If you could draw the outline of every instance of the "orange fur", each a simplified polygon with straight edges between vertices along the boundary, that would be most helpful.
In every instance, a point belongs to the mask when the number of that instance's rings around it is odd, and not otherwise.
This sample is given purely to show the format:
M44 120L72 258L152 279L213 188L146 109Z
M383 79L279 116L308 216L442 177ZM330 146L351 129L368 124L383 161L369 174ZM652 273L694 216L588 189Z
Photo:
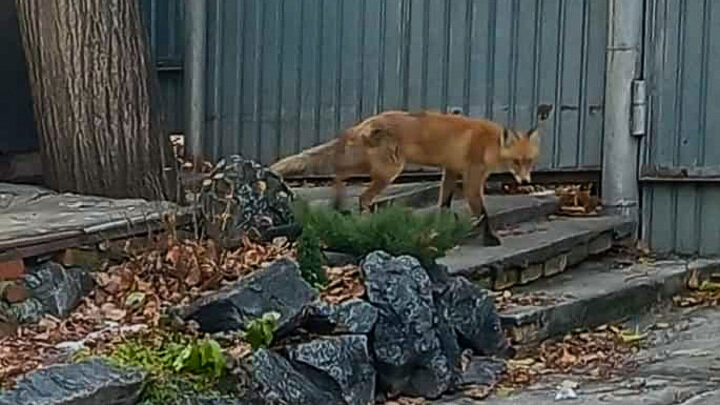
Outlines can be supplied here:
M440 207L449 207L457 181L462 177L464 195L474 215L482 218L486 216L484 187L490 172L509 170L519 183L530 182L532 168L539 157L539 135L538 128L525 132L510 130L497 123L485 119L471 118L459 115L425 112L416 114L400 111L388 111L368 118L343 133L339 138L296 155L285 158L270 167L282 176L300 173L312 166L318 167L332 165L335 172L336 206L340 205L344 197L344 182L350 175L362 173L370 176L371 181L368 187L360 196L360 206L363 211L369 210L372 200L385 188L392 183L408 163L439 167L444 170L439 201ZM547 118L546 112L541 118L541 122Z

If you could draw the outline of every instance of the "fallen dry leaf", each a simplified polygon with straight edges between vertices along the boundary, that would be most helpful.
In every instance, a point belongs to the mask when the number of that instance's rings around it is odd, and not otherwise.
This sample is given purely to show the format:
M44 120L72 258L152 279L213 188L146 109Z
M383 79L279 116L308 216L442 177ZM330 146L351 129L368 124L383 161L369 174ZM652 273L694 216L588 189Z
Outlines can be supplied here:
M106 303L101 306L101 310L104 316L108 319L115 321L121 321L126 316L127 312L119 308L113 303Z
M430 402L423 398L400 397L395 399L386 401L385 404L388 405L425 405Z
M123 339L123 335L108 329L109 322L122 325L139 325L150 328L158 325L166 308L189 301L221 286L247 276L262 267L263 263L294 255L287 244L258 244L246 239L233 251L219 251L216 245L210 241L177 241L166 237L159 237L152 243L142 238L107 244L106 250L122 250L122 262L91 274L96 282L96 287L71 314L67 319L62 320L46 317L37 324L20 327L17 336L0 338L0 387L9 387L22 375L44 365L66 360L67 354L55 346L64 342L79 342L91 335L95 352L106 352Z
M358 266L352 265L347 266L326 268L326 275L328 280L328 284L324 290L320 293L320 297L331 304L338 304L353 298L359 298L365 295L365 287L361 276L361 272Z
M563 297L554 297L541 293L527 293L513 294L507 290L502 293L495 296L495 305L498 311L506 311L514 308L528 306L544 306L558 303L563 301Z
M535 383L544 375L555 374L567 374L580 375L595 379L606 379L618 374L632 370L636 367L636 363L632 360L632 356L637 350L636 344L628 344L623 342L621 329L611 325L605 325L592 331L584 331L568 335L560 339L542 342L539 347L527 349L523 352L518 354L516 358L507 362L507 370L501 385L505 387L511 387L524 386Z
M483 400L489 396L493 389L492 387L488 386L474 386L467 388L462 391L463 396L473 399L478 400Z
M591 195L592 184L588 185L570 185L560 186L555 189L555 194L559 197L560 203L559 213L572 216L581 216L596 215L600 207L597 196Z

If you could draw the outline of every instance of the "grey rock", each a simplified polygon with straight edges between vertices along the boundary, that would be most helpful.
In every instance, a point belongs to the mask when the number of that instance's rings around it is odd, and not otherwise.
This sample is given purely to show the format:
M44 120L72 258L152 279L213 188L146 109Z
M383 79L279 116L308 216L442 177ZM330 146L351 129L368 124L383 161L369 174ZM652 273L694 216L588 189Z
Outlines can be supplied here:
M40 301L31 297L21 302L12 304L6 304L4 301L0 302L0 311L4 311L6 313L11 315L13 319L20 323L34 323L40 320L43 315L47 313L46 309Z
M229 211L230 221L223 230L209 228L209 232L218 232L218 236L231 239L241 233L256 232L261 238L265 232L291 225L294 221L292 205L294 194L290 188L279 176L260 164L236 155L232 155L219 161L206 178L199 197L203 221L210 226L222 215Z
M352 255L340 252L328 251L324 251L323 254L325 258L327 265L333 267L339 267L356 263L356 258Z
M375 384L376 374L369 355L367 345L367 337L358 335L347 335L334 337L322 338L288 348L288 357L298 370L305 371L305 375L310 378L322 389L328 392L338 392L340 397L349 405L365 405L373 402L375 395Z
M46 313L59 318L65 318L79 304L83 297L91 291L94 285L92 278L86 270L80 267L66 267L51 261L47 261L36 264L30 268L24 277L24 281L31 294L31 298L20 303L12 305L11 311L21 323L35 322Z
M183 319L197 321L201 331L211 333L242 330L251 321L260 317L265 313L274 311L280 314L276 336L282 336L293 330L301 323L303 310L316 296L316 292L302 279L297 263L287 259L281 259L273 263L268 267L218 292L199 299L187 307L176 310Z
M502 374L505 370L505 365L504 361L494 358L479 356L472 356L467 366L458 376L457 385L475 385L494 386L499 382Z
M382 387L387 390L413 396L437 398L451 387L455 373L454 369L459 350L454 333L437 312L432 292L433 288L428 275L417 260L409 256L393 257L384 252L373 252L364 259L362 266L369 301L381 311L373 332L372 350L376 360L376 367Z
M307 307L305 315L306 320L305 323L306 328L312 331L325 334L369 334L377 321L378 315L378 310L367 302L360 299L354 298L338 305L334 305L320 300L316 301L311 305Z
M142 387L144 379L143 373L135 371L123 371L98 360L92 360L75 364L51 366L32 373L19 382L14 390L0 396L0 405L33 405L42 404L65 405L89 405L93 404L116 405L132 405L137 403Z
M312 380L295 369L291 363L279 354L265 349L259 349L253 355L253 375L254 395L258 397L261 401L255 401L265 404L301 405L310 404L318 404L339 405L345 403L342 399L330 392L325 391Z
M442 316L455 330L461 347L472 349L477 355L507 355L510 348L508 341L501 326L501 320L495 308L494 302L488 295L486 291L475 285L463 277L455 277L446 282L438 297L438 303Z

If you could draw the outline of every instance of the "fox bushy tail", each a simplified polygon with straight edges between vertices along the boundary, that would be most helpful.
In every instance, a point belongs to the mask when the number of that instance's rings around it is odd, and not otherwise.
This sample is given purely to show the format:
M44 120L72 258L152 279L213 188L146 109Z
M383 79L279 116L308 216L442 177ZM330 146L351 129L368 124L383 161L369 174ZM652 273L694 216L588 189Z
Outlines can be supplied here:
M335 173L335 168L336 156L339 139L334 139L327 142L308 149L297 154L286 157L271 165L270 169L281 176L285 177L289 176L305 174L328 175Z

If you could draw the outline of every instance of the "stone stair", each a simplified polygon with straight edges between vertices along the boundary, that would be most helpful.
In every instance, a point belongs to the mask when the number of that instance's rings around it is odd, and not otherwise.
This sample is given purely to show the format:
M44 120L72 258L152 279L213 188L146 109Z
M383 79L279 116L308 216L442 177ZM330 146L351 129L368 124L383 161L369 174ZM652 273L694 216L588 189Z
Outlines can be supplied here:
M698 287L703 280L720 280L720 260L638 261L610 251L615 244L631 241L636 225L633 221L620 217L607 215L577 217L557 216L558 200L553 194L543 195L488 195L489 215L502 241L501 246L487 247L472 239L449 252L439 261L447 266L451 274L463 276L499 294L522 298L499 307L503 327L514 343L521 345L534 344L545 339L564 335L573 330L591 328L638 317L659 304L666 303L690 286ZM393 185L376 201L377 205L403 204L426 212L434 210L439 190L438 183ZM319 202L329 201L330 189L301 192ZM466 203L459 199L453 202L453 211L468 215ZM362 190L358 187L348 189L348 198L353 199Z
M620 217L612 216L578 217L556 216L558 198L553 194L532 195L491 195L487 197L489 216L502 241L501 246L491 247L482 246L481 241L471 240L447 253L439 262L447 266L451 274L463 276L489 289L502 290L518 285L527 285L542 278L551 277L571 269L589 258L610 250L613 244L631 236L635 227L635 222ZM374 202L378 207L399 204L413 207L425 212L436 210L439 187L437 182L392 185ZM331 200L332 190L327 186L298 190L298 195L319 204L328 204ZM355 186L347 189L348 207L356 206L356 199L363 188ZM452 209L463 215L469 215L467 204L461 199L455 199Z
M574 330L592 328L608 323L637 320L654 307L670 302L675 295L688 291L688 287L696 288L706 280L716 280L720 269L720 260L672 260L643 263L620 263L612 258L602 258L584 262L572 271L525 286L517 286L511 290L511 294L517 296L532 294L537 298L534 303L500 308L501 320L504 328L515 344L525 345L533 344L548 338L560 336Z
M607 215L572 217L557 215L558 199L552 194L540 195L488 195L489 215L503 243L495 247L484 247L480 240L470 240L447 253L439 262L447 266L451 274L463 276L499 294L509 290L511 296L533 295L544 298L533 303L500 308L503 326L516 344L531 344L578 329L595 327L605 323L618 322L643 312L685 290L689 279L720 278L720 261L686 261L639 263L609 253L614 245L631 242L636 226L634 222L622 217ZM391 190L378 200L378 205L402 204L415 207L422 212L436 210L438 185L405 185ZM468 214L465 201L455 200L452 209L459 213ZM357 194L360 189L354 189L349 194Z
M553 215L557 208L558 199L551 195L541 196L488 196L489 214L498 231L502 242L501 246L489 247L470 241L449 252L440 262L448 267L451 274L464 276L490 289L503 290L518 285L526 285L544 277L552 277L583 262L589 257L601 254L611 249L614 244L631 236L635 226L634 222L620 217L612 216L580 217L561 217ZM458 210L465 210L462 201L455 201Z

